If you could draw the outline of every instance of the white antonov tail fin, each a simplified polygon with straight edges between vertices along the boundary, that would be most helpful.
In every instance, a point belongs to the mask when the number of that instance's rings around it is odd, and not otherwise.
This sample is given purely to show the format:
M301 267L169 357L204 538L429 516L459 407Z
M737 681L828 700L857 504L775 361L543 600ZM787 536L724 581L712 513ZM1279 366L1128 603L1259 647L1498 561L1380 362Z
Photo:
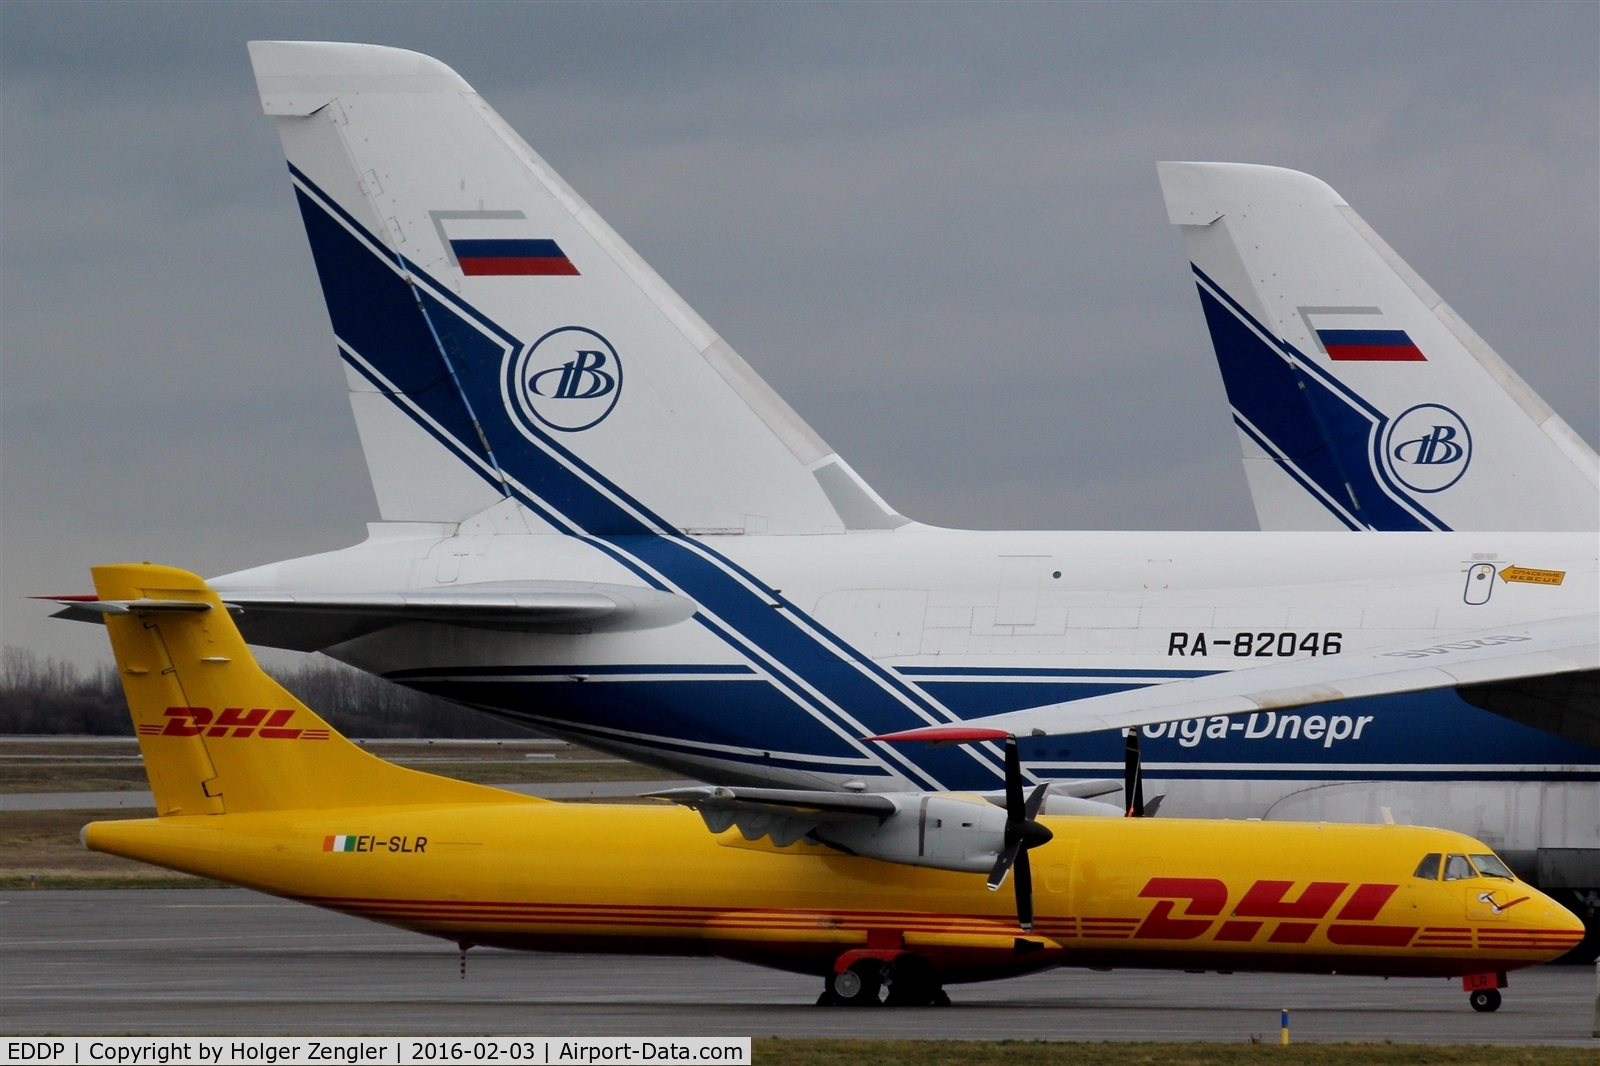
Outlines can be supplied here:
M511 499L551 528L602 535L650 531L812 533L904 524L783 400L662 281L454 71L429 56L388 47L324 42L252 42L249 47L265 112L275 116L352 393L352 403L383 517L395 521L458 522Z
M1240 437L1252 496L1262 529L1593 530L1600 521L1597 454L1325 183L1304 173L1273 167L1225 163L1161 162L1158 166L1170 221L1181 229Z

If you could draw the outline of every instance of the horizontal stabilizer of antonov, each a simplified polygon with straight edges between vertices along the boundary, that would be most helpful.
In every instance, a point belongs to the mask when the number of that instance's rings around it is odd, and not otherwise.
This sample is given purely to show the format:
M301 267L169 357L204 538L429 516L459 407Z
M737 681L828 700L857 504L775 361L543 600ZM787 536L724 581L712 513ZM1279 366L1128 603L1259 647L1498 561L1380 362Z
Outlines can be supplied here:
M674 625L694 615L694 603L681 595L644 587L602 583L527 580L481 583L397 592L341 593L318 591L247 591L229 596L228 606L239 615L238 626L251 643L302 651L314 651L403 623L423 622L530 633L585 633L653 628ZM82 621L101 621L106 614L187 607L154 603L107 603L76 596L57 598L64 607L51 617Z

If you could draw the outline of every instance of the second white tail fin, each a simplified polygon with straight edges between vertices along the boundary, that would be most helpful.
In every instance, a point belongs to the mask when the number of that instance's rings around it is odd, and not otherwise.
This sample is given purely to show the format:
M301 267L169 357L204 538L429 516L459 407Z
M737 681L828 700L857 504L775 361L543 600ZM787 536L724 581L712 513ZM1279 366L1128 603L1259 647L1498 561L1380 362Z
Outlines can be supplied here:
M904 524L784 401L651 270L452 69L426 55L380 46L318 42L251 42L250 51L265 112L275 115L351 391L353 406L383 517L394 520L455 523L510 498L521 502L528 523L601 536L649 531L815 533Z
M1328 185L1309 175L1281 168L1229 163L1162 162L1159 171L1170 220L1181 228L1243 449L1251 491L1262 529L1489 530L1593 531L1600 523L1600 464L1595 453Z

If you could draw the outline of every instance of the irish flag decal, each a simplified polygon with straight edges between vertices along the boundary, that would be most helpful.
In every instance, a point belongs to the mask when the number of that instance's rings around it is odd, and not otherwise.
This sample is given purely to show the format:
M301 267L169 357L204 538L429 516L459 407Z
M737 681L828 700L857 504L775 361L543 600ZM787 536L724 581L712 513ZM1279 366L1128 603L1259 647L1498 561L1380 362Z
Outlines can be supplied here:
M355 852L357 848L358 836L352 835L331 835L325 837L323 848L324 852Z

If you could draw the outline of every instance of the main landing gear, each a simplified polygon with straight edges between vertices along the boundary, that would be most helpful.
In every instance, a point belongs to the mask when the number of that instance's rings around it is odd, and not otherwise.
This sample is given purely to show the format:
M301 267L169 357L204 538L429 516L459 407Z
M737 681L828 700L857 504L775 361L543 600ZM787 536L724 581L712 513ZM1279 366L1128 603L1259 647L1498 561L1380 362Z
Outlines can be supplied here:
M889 962L868 958L857 960L848 969L828 975L823 992L817 1001L817 1006L948 1006L951 1002L926 960L916 955L903 954Z

